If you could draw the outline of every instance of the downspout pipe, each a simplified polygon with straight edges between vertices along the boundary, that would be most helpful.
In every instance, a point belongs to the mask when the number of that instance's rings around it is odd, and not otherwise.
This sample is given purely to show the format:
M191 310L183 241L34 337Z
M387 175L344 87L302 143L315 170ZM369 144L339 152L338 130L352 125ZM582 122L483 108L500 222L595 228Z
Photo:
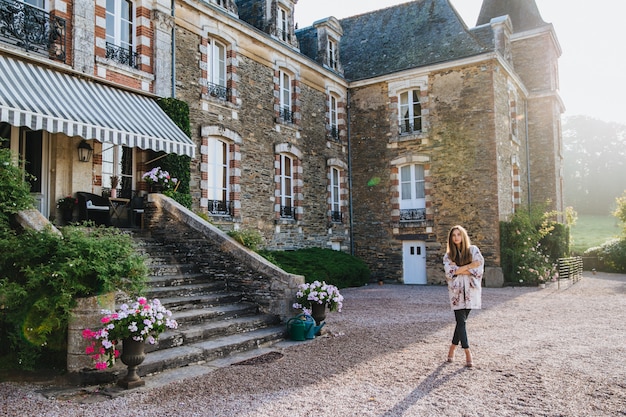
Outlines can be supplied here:
M171 97L176 99L176 36L175 29L176 31L175 16L175 0L171 0L172 29L171 38L172 42L171 51Z
M350 91L351 90L347 89L347 101L346 105L347 115L347 130L348 152L348 181L349 203L349 215L350 221L349 220L350 233L349 231L350 239L350 254L355 257L354 238L354 228L353 191L352 168L351 136L351 112L350 95Z

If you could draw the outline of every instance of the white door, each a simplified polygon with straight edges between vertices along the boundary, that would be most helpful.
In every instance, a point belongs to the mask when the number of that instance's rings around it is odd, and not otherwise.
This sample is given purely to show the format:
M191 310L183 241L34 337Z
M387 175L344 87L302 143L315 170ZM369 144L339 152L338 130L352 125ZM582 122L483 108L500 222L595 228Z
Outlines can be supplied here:
M403 241L403 280L405 284L427 284L426 271L426 259L425 242L421 241Z

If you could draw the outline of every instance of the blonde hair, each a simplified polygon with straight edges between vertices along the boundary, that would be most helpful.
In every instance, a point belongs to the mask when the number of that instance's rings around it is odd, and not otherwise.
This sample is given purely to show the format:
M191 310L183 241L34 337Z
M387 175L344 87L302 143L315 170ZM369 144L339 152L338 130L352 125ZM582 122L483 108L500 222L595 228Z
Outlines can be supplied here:
M447 247L447 254L450 260L458 266L466 265L472 262L472 255L470 251L471 242L466 229L459 225L455 225L450 230L448 234ZM461 242L459 247L456 246L452 240L452 235L454 230L459 230L461 234Z

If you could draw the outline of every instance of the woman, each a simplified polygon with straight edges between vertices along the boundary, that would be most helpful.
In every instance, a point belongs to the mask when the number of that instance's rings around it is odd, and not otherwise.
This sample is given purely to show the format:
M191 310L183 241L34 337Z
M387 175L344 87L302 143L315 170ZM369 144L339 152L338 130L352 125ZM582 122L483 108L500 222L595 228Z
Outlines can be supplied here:
M451 346L450 345L447 361L453 362L456 346L460 343L465 352L467 367L473 367L473 362L466 331L466 322L471 309L481 309L481 284L484 268L484 260L477 246L472 245L466 230L458 225L451 228L448 235L447 250L443 260L446 278L448 285L451 307L455 314L456 324Z

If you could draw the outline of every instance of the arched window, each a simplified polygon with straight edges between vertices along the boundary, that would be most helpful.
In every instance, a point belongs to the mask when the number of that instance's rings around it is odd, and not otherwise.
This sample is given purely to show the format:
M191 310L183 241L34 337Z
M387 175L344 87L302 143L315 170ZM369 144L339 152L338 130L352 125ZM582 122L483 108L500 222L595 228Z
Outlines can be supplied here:
M218 215L232 215L231 204L229 200L230 188L230 174L229 169L230 157L229 144L217 138L209 137L207 144L207 209L211 214Z
M425 174L424 165L420 164L410 164L399 167L399 172L400 220L407 220L411 221L418 220L425 220L426 209L425 190Z
M399 130L400 134L409 134L419 132L422 130L421 114L420 93L420 89L414 89L412 90L406 91L399 94Z
M281 154L279 156L279 177L280 187L279 191L280 205L280 218L295 218L294 201L294 161L289 155Z
M207 46L207 83L208 93L211 97L215 97L223 100L227 100L229 95L227 85L226 45L217 40L213 39L209 39Z

